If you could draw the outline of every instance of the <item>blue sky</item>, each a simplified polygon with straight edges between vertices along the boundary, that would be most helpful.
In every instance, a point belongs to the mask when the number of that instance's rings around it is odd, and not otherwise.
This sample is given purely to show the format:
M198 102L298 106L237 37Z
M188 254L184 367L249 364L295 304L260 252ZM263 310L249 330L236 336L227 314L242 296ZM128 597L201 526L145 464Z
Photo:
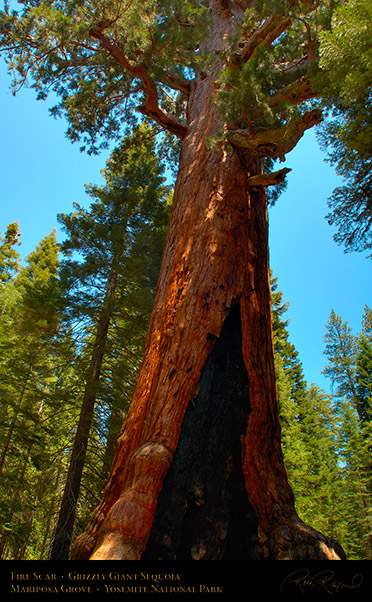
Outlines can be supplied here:
M290 340L298 350L306 379L328 390L329 382L320 375L326 361L323 354L325 326L332 309L348 322L355 334L359 331L364 306L372 304L371 291L372 262L359 253L346 254L332 239L333 231L324 218L327 212L327 200L335 186L341 184L333 169L324 161L325 155L320 151L313 132L307 132L294 151L287 156L286 165L292 169L287 190L270 211L270 246L271 266L278 279L278 284L290 306L287 316L290 320ZM18 220L22 234L21 255L25 256L57 225L56 216L58 212L71 212L73 200L85 205L90 203L84 189L84 184L101 182L100 170L104 167L108 153L93 157L80 153L78 145L72 145L65 137L66 124L49 116L47 102L36 102L34 91L22 89L16 98L9 93L9 79L3 64L0 64L0 123L2 135L0 154L1 178L0 231L4 232L8 223Z
M307 380L329 390L329 381L320 375L326 359L323 354L325 327L332 309L348 322L355 335L359 330L365 305L371 306L372 262L360 253L344 253L343 247L338 246L333 239L334 229L329 226L325 218L328 211L327 200L336 186L342 184L342 180L336 175L334 170L325 160L325 154L320 150L313 131L309 131L287 157L286 165L294 170L288 175L288 188L270 212L270 248L271 266L286 300L291 304L286 316L290 318L290 339L299 352Z

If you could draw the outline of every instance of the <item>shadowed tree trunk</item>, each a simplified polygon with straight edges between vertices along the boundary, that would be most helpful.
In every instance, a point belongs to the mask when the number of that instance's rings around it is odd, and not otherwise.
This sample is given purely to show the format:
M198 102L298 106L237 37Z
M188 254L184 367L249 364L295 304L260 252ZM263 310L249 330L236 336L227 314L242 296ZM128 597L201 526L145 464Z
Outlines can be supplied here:
M117 269L118 258L114 256L106 287L106 291L97 326L93 349L85 386L84 395L72 449L65 487L63 493L62 499L50 555L50 560L63 560L67 559L72 536L83 471L85 463L89 437L94 415L94 410L96 402L97 388L101 372L104 353L113 305L118 274Z
M32 354L27 370L25 377L23 381L20 393L14 410L5 441L2 451L0 459L0 473L2 472L4 465L9 449L11 443L14 430L24 397L30 378L34 366L34 362L37 354L37 349L35 349Z
M262 185L250 190L248 179L263 172L262 160L249 149L211 150L205 146L205 136L214 134L221 124L217 109L209 103L216 91L215 78L222 65L217 62L207 75L201 76L193 83L188 106L188 130L183 139L172 212L152 318L146 342L144 358L127 419L119 438L110 478L101 501L85 533L76 540L71 559L192 559L301 558L336 559L344 555L340 546L303 524L295 513L293 495L288 483L281 451L272 339L269 273L267 198ZM220 19L215 22L209 41L215 51L222 51L230 20Z

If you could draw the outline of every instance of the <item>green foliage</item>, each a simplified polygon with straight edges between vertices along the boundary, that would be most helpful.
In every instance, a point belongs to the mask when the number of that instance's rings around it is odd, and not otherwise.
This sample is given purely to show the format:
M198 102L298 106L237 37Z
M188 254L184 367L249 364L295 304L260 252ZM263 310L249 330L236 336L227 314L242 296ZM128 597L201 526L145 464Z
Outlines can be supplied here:
M20 256L14 247L17 245L21 245L20 236L19 225L15 222L8 225L7 230L3 238L0 234L0 284L3 285L9 282L18 271L20 263Z
M52 552L52 559L63 559L68 550L72 526L66 527L66 516L75 512L75 504L79 500L78 519L75 528L79 530L81 520L85 520L97 503L107 476L119 430L128 407L136 375L142 358L144 339L152 308L169 213L169 188L164 185L163 168L155 153L155 131L143 123L115 149L102 172L105 182L102 186L87 185L87 192L92 200L89 210L74 204L74 213L58 215L67 237L60 246L66 258L61 263L60 276L65 288L65 313L72 328L81 325L76 343L79 353L73 365L77 387L74 393L81 410L75 437L72 447L68 474ZM86 458L81 452L90 440ZM73 487L73 497L68 493Z
M284 371L291 385L291 397L295 403L300 404L307 386L303 375L302 364L299 359L298 353L294 346L289 342L288 321L282 320L282 315L288 310L289 304L283 301L283 293L277 290L277 278L271 279L272 303L273 328L274 338L274 348L275 354L280 356Z
M341 506L342 514L339 522L344 525L345 534L345 546L351 559L372 558L372 523L371 519L372 505L372 469L371 446L372 423L369 403L370 387L369 376L366 371L371 363L370 326L371 310L366 306L363 318L363 329L359 336L354 336L346 323L332 311L327 327L325 352L329 361L324 373L330 377L334 388L334 407L338 424L337 433L337 452L339 457L342 480L342 491L345 501Z
M0 324L0 342L1 354L0 367L1 397L0 418L4 436L1 448L2 484L0 502L0 519L6 533L1 542L1 551L12 550L13 557L20 557L29 519L35 514L34 499L46 475L52 476L55 466L53 457L59 444L59 415L63 408L54 402L53 395L57 380L56 338L59 333L59 310L60 290L57 276L58 266L58 248L54 231L41 241L36 250L29 254L17 277L2 290L7 290L7 302Z
M164 186L163 169L155 155L154 130L144 125L135 130L131 137L125 138L118 148L114 150L103 173L106 183L102 186L86 186L87 193L93 200L89 209L85 209L74 202L74 212L70 214L59 214L58 219L67 235L60 247L65 258L62 262L61 278L69 292L66 309L72 318L77 311L81 319L83 313L92 319L96 318L103 301L109 266L114 265L120 277L120 293L118 297L136 296L136 290L142 290L142 300L146 289L153 296L156 285L158 266L152 274L150 265L159 265L163 239L169 216L169 205L166 200L170 192L168 187ZM154 254L154 264L148 261L152 245Z
M75 205L73 213L58 216L67 238L58 246L54 231L42 240L26 260L18 275L0 290L3 307L0 324L0 389L1 393L0 418L5 435L2 451L2 484L0 492L0 516L3 534L1 553L3 558L47 558L66 481L73 443L92 356L97 339L97 328L103 312L108 312L109 323L99 381L94 383L96 402L80 495L75 529L77 533L97 503L110 468L119 431L128 407L143 352L144 340L151 312L171 203L171 190L164 185L163 166L155 154L156 140L154 130L143 124L113 152L103 172L104 182L102 186L87 185L87 192L92 202L88 209ZM107 284L114 272L117 277L112 302L107 306ZM62 250L62 263L58 258Z
M372 309L365 305L362 321L362 330L358 338L356 360L356 370L355 374L356 384L356 391L357 411L364 426L372 422L372 417Z
M320 33L320 62L327 85L325 91L327 98L331 97L343 120L339 125L338 136L349 152L341 159L339 165L348 170L355 150L361 156L369 156L371 137L368 125L371 119L370 108L370 83L372 75L372 50L370 33L372 25L372 0L352 0L342 4L334 13L330 31Z
M35 249L26 258L26 266L21 269L15 281L15 285L22 295L22 306L20 309L20 318L24 322L23 326L26 331L27 325L31 323L33 328L39 325L42 332L46 329L52 333L58 319L58 314L55 309L59 307L62 299L58 281L59 255L59 251L55 229L51 234L45 237Z
M272 127L276 127L301 114L307 109L309 103L307 99L302 102L294 101L290 96L282 98L279 102L272 103L275 93L299 80L303 76L310 73L315 74L317 70L317 61L311 56L315 49L315 44L319 31L328 26L330 12L332 11L332 2L292 2L273 0L269 2L254 2L246 9L242 25L235 33L231 41L231 49L242 48L237 53L232 51L217 81L219 86L217 97L221 112L226 117L229 125L247 128L253 136L255 132ZM287 17L291 27L283 25L283 32L273 44L267 44L264 37L247 61L244 56L244 45L266 20L278 16ZM304 53L309 60L304 61Z
M303 518L318 530L331 534L344 543L344 538L337 520L337 513L341 503L340 476L339 456L336 443L337 421L333 410L331 398L315 385L311 385L303 399L300 412L302 437L307 453L307 472L305 478L304 496L302 500L303 512Z
M35 2L23 2L23 10L10 12L7 8L1 13L0 44L5 52L7 63L14 76L13 88L16 92L19 87L28 84L35 89L40 99L45 99L51 90L60 97L60 103L51 110L53 115L65 115L70 124L67 134L72 141L82 140L83 147L94 153L110 139L119 139L130 130L139 117L133 111L143 103L143 90L131 68L145 63L154 82L165 80L171 75L182 77L191 72L199 60L190 40L201 39L205 30L205 6L196 0L163 2L153 0L149 2L112 0L66 1L47 0ZM111 44L125 45L126 69L104 50L92 33L92 28L98 24L106 26ZM161 101L172 105L172 109L177 113L176 98L169 96L169 89L161 83L159 91Z
M327 331L324 339L326 344L324 352L329 361L323 370L323 374L331 379L335 399L341 399L345 396L349 397L356 405L355 388L355 370L356 342L355 337L351 334L351 329L345 321L332 310L326 327Z
M333 16L330 31L320 33L320 64L322 71L316 83L324 99L323 105L330 110L330 119L325 122L321 136L322 144L329 154L329 160L336 166L338 173L344 177L345 184L335 189L329 201L330 212L327 217L330 224L338 227L334 237L337 243L345 245L345 251L370 251L372 247L372 209L371 150L372 146L371 127L372 120L371 105L372 49L371 39L372 23L372 0L351 0L347 2L341 2Z
M277 280L272 278L272 306L276 371L279 403L279 413L282 432L282 445L286 469L295 498L296 508L301 518L316 528L334 536L338 535L335 526L334 514L330 509L336 504L338 471L338 460L334 437L336 424L332 414L330 397L312 384L309 388L304 378L296 349L289 341L288 322L283 320L282 316L288 308L288 303L283 303L283 293L277 290Z
M347 252L353 251L370 252L372 248L372 193L371 162L369 159L364 162L356 158L354 162L354 167L346 177L346 184L335 189L332 194L328 202L331 211L327 216L328 223L337 227L337 231L334 235L334 240L339 244L343 244ZM370 259L371 254L367 255ZM340 155L342 151L340 147Z
M358 409L358 413L361 417L361 420L366 423L372 420L372 345L365 335L361 334L358 343L359 348L356 363L356 381L357 379L356 389Z
M340 522L344 525L345 535L344 539L347 552L350 559L372 559L372 499L371 460L371 448L372 422L361 426L357 412L346 397L340 404L340 423L337 441L341 463L342 491L345 502L341 506L342 513Z
M332 312L327 326L325 352L329 361L324 372L332 381L333 395L329 396L315 385L308 386L304 379L296 350L288 341L288 322L282 318L289 304L284 303L282 293L277 290L277 280L272 278L272 306L277 383L284 458L289 480L295 496L296 508L301 518L315 528L336 538L343 546L349 559L372 559L372 469L371 446L372 423L370 409L371 381L370 383L372 315L370 308L365 308L362 333L356 337L341 317Z
M81 140L84 148L94 153L110 139L121 136L136 124L140 111L154 118L154 106L148 112L145 107L148 94L174 119L187 122L187 88L195 75L202 77L213 65L217 76L217 101L226 124L248 129L251 133L282 124L290 117L301 115L308 108L307 95L302 100L287 94L277 102L272 102L275 94L317 69L316 44L318 33L328 26L335 1L293 2L282 0L248 3L241 18L237 18L229 39L221 40L221 50L211 47L207 31L212 28L215 9L205 0L153 0L148 2L113 0L66 1L45 0L38 2L23 2L23 10L10 12L6 7L1 16L1 46L14 79L14 90L28 83L36 89L39 98L45 98L52 89L60 97L60 103L51 110L54 115L65 115L70 125L67 134L74 141ZM245 56L246 47L264 24L272 18L278 19L278 33L272 37L264 35L255 43L252 51Z

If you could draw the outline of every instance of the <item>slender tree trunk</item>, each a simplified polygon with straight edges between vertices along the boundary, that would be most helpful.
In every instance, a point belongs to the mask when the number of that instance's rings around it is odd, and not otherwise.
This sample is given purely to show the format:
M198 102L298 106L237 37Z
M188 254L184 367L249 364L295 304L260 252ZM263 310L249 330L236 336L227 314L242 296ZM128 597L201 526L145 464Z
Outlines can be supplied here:
M26 390L33 367L34 362L36 354L36 350L33 354L28 366L27 372L24 379L18 399L15 407L10 425L8 430L3 449L1 454L0 463L0 473L2 472L3 468L9 448L12 439L13 433L18 416L22 403Z
M103 485L105 484L108 474L109 474L116 447L116 442L120 431L120 427L123 421L124 411L122 408L120 403L118 403L110 408L110 414L108 420L108 427L105 450L102 459L102 467L100 472Z
M28 468L29 460L33 443L31 442L28 447L18 479L19 483L18 487L15 491L10 507L10 511L6 521L8 524L12 524L17 507L19 499L23 490L22 486L24 482L27 468ZM4 550L6 546L6 531L2 537L0 543L0 558L4 557L3 556ZM19 554L20 544L14 544L13 549L13 559L19 560ZM28 541L29 534L28 532L28 536L23 539L22 545ZM35 425L34 429L33 434L35 434L38 425Z
M42 410L44 403L42 400L38 410L38 419L34 426L30 444L29 444L18 479L19 485L15 492L10 508L10 513L7 518L6 522L12 523L16 509L22 490L21 488L25 480L26 471L28 467L35 434L36 434L39 427L39 423ZM21 553L19 550L20 546L16 549L14 545L14 559L22 559L27 546L31 526L31 522L27 521L30 526L28 530L28 535L23 538ZM3 535L0 542L0 558L2 557L6 544L6 533ZM23 393L21 393L20 398L23 396L31 371L33 364L31 360L23 388ZM35 505L38 498L38 492L34 503ZM19 403L18 411L22 400L22 398ZM31 515L33 518L34 511L32 511ZM33 360L36 354L35 351L33 358ZM40 486L40 480L39 482L39 488Z
M372 555L372 527L370 515L370 506L366 499L366 493L362 490L364 489L364 485L359 466L357 466L358 486L359 491L359 495L363 509L366 521L367 529L367 533L366 535L367 539L367 543L366 547L367 549L368 559L371 559Z
M206 148L205 136L213 136L221 121L211 100L216 92L215 81L222 64L217 63L195 82L189 101L188 132L182 142L180 164L169 227L151 322L146 341L144 358L127 418L119 439L110 477L102 498L85 533L76 540L70 558L91 560L156 558L160 559L337 558L343 554L340 547L324 537L302 523L295 513L293 495L288 483L281 450L272 338L269 272L267 200L263 187L249 190L247 177L263 172L261 161L236 148L216 151ZM216 20L208 42L213 53L221 52L228 35L228 19Z
M44 528L44 532L39 559L43 561L44 557L49 557L48 550L48 543L51 539L50 534L53 529L51 527L52 523L52 519L55 519L56 513L56 501L59 484L62 472L62 465L60 462L57 467L57 471L54 486L54 493L52 496L49 506L49 511L46 511L45 515L46 517L46 524Z
M80 412L79 420L73 445L66 483L63 494L60 510L54 535L50 558L52 560L63 560L67 558L71 540L82 476L85 462L90 430L92 424L96 399L96 392L101 370L108 330L110 322L117 281L117 257L114 257L107 284L105 297L97 327L92 356L85 388L82 406Z

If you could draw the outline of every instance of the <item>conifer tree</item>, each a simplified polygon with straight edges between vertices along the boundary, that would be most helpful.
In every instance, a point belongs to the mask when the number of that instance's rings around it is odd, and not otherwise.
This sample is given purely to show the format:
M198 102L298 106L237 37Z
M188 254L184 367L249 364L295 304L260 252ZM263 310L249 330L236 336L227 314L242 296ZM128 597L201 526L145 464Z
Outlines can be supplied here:
M348 399L344 397L339 406L339 424L337 445L341 464L342 492L344 501L340 506L340 522L344 529L345 533L343 540L349 559L372 559L372 504L371 481L371 443L372 427L371 422L361 428L359 417L355 409Z
M332 310L326 328L326 334L324 338L326 344L324 352L328 359L328 363L323 370L323 374L331 379L333 390L333 395L335 399L341 399L346 396L357 410L357 402L355 372L356 348L356 341L347 322L344 322L341 317Z
M281 437L285 464L289 480L294 493L296 507L301 517L307 502L306 495L306 488L307 484L305 476L308 471L308 464L307 451L302 437L300 417L300 404L303 397L298 395L300 390L303 394L306 388L306 383L303 377L301 365L298 359L298 355L294 347L290 342L288 328L289 321L283 319L283 314L288 310L289 302L283 302L283 293L278 288L277 278L271 278L272 299L273 333L276 375L278 394L279 413L281 428Z
M0 281L2 285L10 281L18 270L20 265L20 256L14 247L21 244L20 237L19 225L15 222L8 225L7 230L4 237L0 236Z
M35 251L31 252L26 259L26 266L20 271L15 284L22 297L16 311L17 325L15 325L18 340L23 339L23 344L20 349L21 353L19 357L20 365L18 387L15 391L18 400L13 400L13 413L5 440L1 455L0 470L3 466L12 436L15 423L34 369L42 346L54 336L58 318L58 308L56 304L59 299L59 295L57 279L58 255L58 250L55 231L43 239ZM8 372L13 378L16 373L15 366L15 357L9 350L4 359L8 367Z
M79 419L72 448L69 468L50 559L67 559L70 545L89 438L92 426L109 331L115 313L120 313L123 321L127 320L130 313L146 319L146 294L152 298L156 281L152 281L148 273L156 263L156 255L162 250L162 237L168 216L165 200L166 189L163 185L162 168L155 154L153 130L143 125L132 136L125 139L112 155L104 171L105 185L100 187L88 186L89 195L95 199L87 211L76 204L74 214L58 216L67 235L61 246L65 254L80 253L77 259L66 259L62 266L62 275L70 284L70 311L74 316L88 314L93 323L92 343ZM141 321L137 318L135 327L141 332ZM127 339L127 344L134 343L133 336ZM140 301L137 291L144 299Z
M339 457L336 441L336 436L338 428L337 419L331 398L317 386L311 385L303 398L300 412L301 432L301 438L306 450L307 472L304 478L305 483L303 489L304 495L302 501L303 515L307 521L311 520L315 527L343 542L346 540L346 534L338 524L338 514L343 501L340 483ZM330 512L325 512L328 507Z
M253 0L177 0L148 2L35 0L12 13L7 6L2 15L1 44L16 74L16 88L29 78L42 99L53 88L61 101L52 113L65 115L69 122L68 136L94 152L111 137L119 136L143 114L152 119L162 130L180 139L180 160L168 235L143 359L126 422L119 440L113 467L101 501L84 533L72 550L72 558L113 559L157 558L161 559L292 558L343 558L341 547L302 522L296 513L282 458L271 325L266 187L283 182L288 169L267 172L267 161L281 159L290 152L308 129L321 122L323 112L311 103L317 94L310 79L318 63L317 33L328 25L334 2L305 0L272 0L263 3ZM245 537L242 543L232 507L241 506ZM179 458L189 458L189 468L179 475ZM215 435L215 429L227 423L231 427ZM205 428L197 431L190 426L196 422ZM231 407L231 421L223 418ZM239 412L232 400L239 399ZM212 509L215 525L210 526Z
M330 397L314 385L308 386L303 375L302 366L295 348L289 341L288 320L283 320L283 315L288 308L288 303L283 303L283 293L277 290L277 279L272 279L273 328L280 417L284 458L289 479L294 493L296 508L300 516L324 532L342 541L346 538L346 532L338 527L337 516L342 496L339 483L338 459L335 438L337 427Z
M2 376L2 400L4 437L1 452L2 488L1 512L4 531L1 544L2 554L6 546L11 546L16 555L21 548L18 538L24 536L24 517L29 508L29 503L34 494L33 486L45 457L45 439L40 430L41 417L46 411L49 390L54 378L53 364L54 346L59 320L59 310L60 292L57 274L58 270L58 249L55 230L42 240L35 250L26 257L25 264L14 281L17 297L7 326L11 327L7 337L1 336L2 356L1 360Z
M332 311L327 325L325 353L329 361L324 370L324 374L330 377L333 386L334 411L337 422L336 441L339 458L343 501L340 505L340 516L339 521L345 535L343 540L350 558L363 559L371 557L372 528L371 515L372 504L371 489L371 421L368 416L368 403L363 394L367 391L360 388L361 374L365 374L363 370L366 360L364 353L369 348L365 344L368 330L368 308L365 309L364 332L358 337L353 335L348 324Z
M361 417L361 421L366 424L372 421L372 310L366 305L364 313L362 325L362 331L358 338L358 348L356 362L356 392L358 408L358 413Z

